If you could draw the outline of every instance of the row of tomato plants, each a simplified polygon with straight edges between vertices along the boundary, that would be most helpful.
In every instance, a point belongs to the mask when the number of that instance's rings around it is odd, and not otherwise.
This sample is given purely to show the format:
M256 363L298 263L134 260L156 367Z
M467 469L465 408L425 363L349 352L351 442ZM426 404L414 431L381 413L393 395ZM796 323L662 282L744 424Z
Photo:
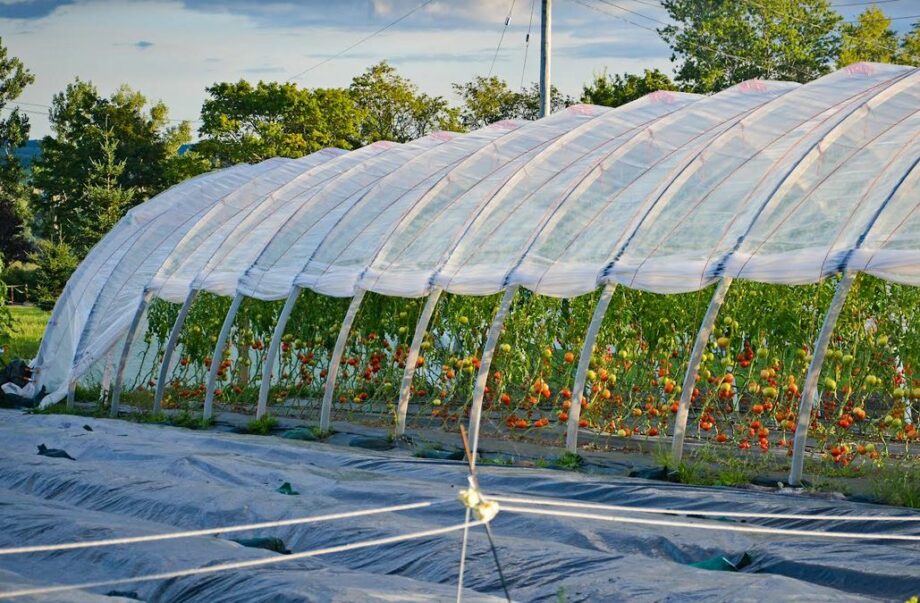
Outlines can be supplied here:
M745 282L733 283L708 346L692 394L691 435L754 452L789 447L812 345L836 284L832 279L816 285L784 287ZM812 416L810 433L831 460L844 465L861 456L872 458L891 448L909 453L918 436L915 424L920 408L920 375L914 371L920 361L920 291L860 275L836 326L819 384L821 399ZM581 413L581 426L622 437L665 437L671 430L690 351L712 288L689 294L663 295L617 288L594 348ZM521 289L506 320L487 383L486 416L499 427L521 435L568 421L575 367L598 293L565 300L545 297ZM467 413L484 338L498 303L498 296L466 297L445 294L439 303L424 342L412 387L413 412L452 425ZM337 412L346 414L364 409L393 413L411 337L424 300L407 300L367 294L352 330L336 383ZM330 355L349 301L305 292L300 296L283 337L271 391L272 404L320 398L328 374ZM281 304L244 300L220 366L218 398L226 404L244 406L254 404L265 357ZM170 377L168 404L194 405L200 401L216 338L230 301L205 294L198 297L180 336L179 362ZM145 342L158 355L178 312L177 306L160 302L152 305ZM139 387L155 386L153 370L139 377Z

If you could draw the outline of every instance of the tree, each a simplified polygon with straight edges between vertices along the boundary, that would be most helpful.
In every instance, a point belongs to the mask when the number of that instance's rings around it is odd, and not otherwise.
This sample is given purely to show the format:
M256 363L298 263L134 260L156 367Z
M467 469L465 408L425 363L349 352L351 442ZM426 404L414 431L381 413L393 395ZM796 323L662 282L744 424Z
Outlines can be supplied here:
M705 93L718 91L748 79L759 78L806 82L829 72L838 54L839 42L838 25L841 19L826 0L749 0L745 1L705 0L664 0L662 4L674 23L659 29L659 33L672 49L672 60L678 62L676 81L692 91Z
M618 74L608 75L606 70L595 74L593 81L583 86L581 102L612 107L617 107L659 90L677 90L677 87L668 76L657 69L651 70L645 69L643 75L627 74L622 75Z
M301 89L291 83L259 82L256 86L243 80L236 83L218 83L206 89L209 95L202 108L201 142L194 146L196 152L218 165L260 161L274 156L299 157L327 147L354 148L359 140L359 113L348 91L343 89Z
M419 92L415 84L397 74L396 69L384 61L370 67L362 74L353 78L349 91L361 115L360 135L362 144L383 140L406 142L426 135L436 130L462 130L458 110L450 107L445 99L439 96L434 97Z
M453 89L461 97L462 105L460 112L460 120L465 129L476 129L501 120L517 118L521 112L523 99L521 94L511 90L505 81L495 76L488 77L478 76L468 82L452 84Z
M28 117L15 108L4 118L0 113L0 254L11 260L25 259L31 247L29 227L30 220L27 203L27 190L24 171L14 152L28 141L30 126ZM6 108L7 104L18 98L24 88L34 81L34 77L24 66L18 58L10 56L0 37L0 111Z
M505 119L537 119L539 112L539 85L535 84L516 92L511 90L505 81L495 76L487 77L478 76L468 82L452 84L454 89L463 102L460 112L460 121L466 129L475 129ZM575 102L571 97L564 97L557 88L551 87L551 103L552 111L557 111Z
M122 188L117 182L124 172L127 162L116 160L117 141L113 137L111 131L106 131L101 145L102 159L92 161L92 169L88 177L88 183L85 194L87 211L81 222L82 233L79 239L83 245L91 246L116 225L120 219L132 205L135 192L133 188Z
M533 82L529 88L524 88L521 92L521 108L517 117L529 120L534 120L539 118L540 97L540 88L539 83ZM550 113L557 112L576 103L575 99L567 95L564 96L556 87L551 85L550 90Z
M865 61L888 63L893 62L898 51L898 35L891 27L891 21L879 7L870 7L860 14L856 23L843 23L841 27L841 43L838 66L842 67L853 63Z
M55 243L46 239L37 241L36 250L31 255L30 259L37 266L35 288L34 294L39 307L46 310L51 310L64 288L70 276L77 267L79 260L69 245L65 242Z
M899 49L895 59L896 63L905 65L920 66L920 21L914 23L911 31L905 33L900 43Z
M175 183L177 177L186 177L189 171L177 166L192 159L178 155L178 148L191 139L190 125L186 122L171 126L167 109L161 102L148 107L144 96L124 85L108 98L102 97L91 83L77 80L53 98L49 116L53 134L42 140L42 154L33 167L33 184L39 191L34 200L40 230L45 237L55 236L67 242L79 253L84 253L103 232L85 241L84 223L97 207L90 198L99 163L106 161L107 138L115 142L115 163L122 165L116 178L118 187L134 191L131 203L141 202Z

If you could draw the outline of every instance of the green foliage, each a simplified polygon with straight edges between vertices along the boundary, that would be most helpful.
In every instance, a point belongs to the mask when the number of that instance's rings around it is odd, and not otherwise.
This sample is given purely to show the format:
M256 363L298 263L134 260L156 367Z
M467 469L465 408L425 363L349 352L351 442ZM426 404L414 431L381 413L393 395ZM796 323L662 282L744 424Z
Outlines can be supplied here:
M664 0L662 4L674 23L659 29L660 36L670 45L677 64L677 82L692 91L705 93L718 91L748 79L758 78L806 82L826 73L832 68L837 55L839 43L838 26L841 18L826 0L759 0L747 2L727 2L720 0Z
M578 454L567 451L554 462L555 466L563 469L572 470L576 470L582 467L584 463L584 459Z
M841 47L837 63L839 67L862 61L889 63L894 62L898 49L899 43L897 34L891 27L891 21L880 8L874 6L867 9L860 14L856 23L843 23L841 27Z
M123 188L118 184L118 180L125 170L126 160L116 160L117 141L113 137L111 131L105 131L101 145L102 159L91 159L91 169L89 173L85 193L86 207L93 219L82 222L79 240L86 246L92 245L113 228L132 204L135 192L133 188Z
M16 57L10 56L0 36L0 255L8 261L24 259L30 248L29 210L26 201L28 195L24 171L14 151L27 142L30 129L29 118L16 107L6 114L7 105L16 100L24 88L34 81L34 77Z
M4 346L10 341L15 330L13 319L9 310L6 305L7 299L7 289L4 280L3 267L4 269L2 256L0 256L0 346Z
M918 508L920 508L920 465L908 462L882 463L872 475L871 481L874 495L887 504Z
M643 75L627 74L622 75L618 74L610 75L605 70L594 74L593 81L584 85L580 102L591 104L617 107L659 90L677 90L677 87L668 76L657 69L651 70L645 69Z
M30 260L37 266L37 274L34 295L39 307L46 310L53 308L54 304L79 262L78 258L69 245L65 242L54 243L48 240L39 240L37 246L37 250L30 256Z
M495 76L488 77L478 76L468 82L452 84L453 89L461 99L460 120L464 128L473 130L504 119L523 119L532 120L538 118L539 108L539 89L538 85L515 92L508 85L505 81ZM551 102L554 112L574 103L570 97L563 97L557 88L551 87Z
M342 89L302 89L291 83L261 82L255 85L243 80L236 83L218 83L206 89L209 96L202 106L201 142L195 145L195 152L219 166L245 162L256 162L272 157L300 157L326 147L353 148L358 145L360 112L347 91Z
M444 98L419 92L417 86L409 80L399 75L394 67L383 61L370 67L363 73L353 78L349 91L361 116L360 129L361 145L383 140L405 142L424 136L438 130L457 131L461 129L458 110L450 107Z
M36 355L45 326L50 318L50 313L33 306L17 306L6 307L11 320L11 331L6 342L0 340L0 344L5 345L6 353L1 357L5 362L15 358L31 359Z
M146 97L124 85L108 98L101 96L92 84L78 79L53 98L50 118L53 134L42 140L42 157L33 165L33 185L40 191L33 199L39 227L47 239L53 236L69 244L78 255L83 255L104 232L95 225L101 173L109 166L113 182L107 194L110 199L115 188L133 192L128 199L121 195L120 202L137 204L175 183L170 178L187 175L187 171L179 168L175 164L195 159L177 155L179 146L190 141L190 126L186 121L170 127L166 106L158 102L148 108ZM86 240L86 233L94 230L96 235Z
M265 415L259 419L254 419L248 422L246 428L246 433L257 435L269 435L278 427L278 420L274 417L270 415Z
M910 65L916 66L920 65L920 20L913 25L911 32L905 33L901 40L900 47L895 62L899 64Z

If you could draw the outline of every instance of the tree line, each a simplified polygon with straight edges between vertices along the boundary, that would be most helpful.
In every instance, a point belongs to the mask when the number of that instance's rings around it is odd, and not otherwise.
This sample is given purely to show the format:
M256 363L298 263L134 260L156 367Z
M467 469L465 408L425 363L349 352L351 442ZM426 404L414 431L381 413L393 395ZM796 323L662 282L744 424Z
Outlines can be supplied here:
M52 132L41 140L41 154L27 170L14 152L29 140L29 115L11 106L35 78L25 64L8 53L0 37L0 269L7 282L30 286L34 300L50 307L84 254L133 206L183 180L212 169L275 157L300 157L325 147L354 149L379 140L408 141L438 130L468 131L502 119L536 119L540 100L537 84L517 90L498 77L479 77L452 85L460 104L427 94L385 61L372 65L343 88L311 88L283 82L218 82L207 88L194 145L192 123L170 119L168 108L125 84L107 97L91 83L78 78L52 98L48 114ZM845 22L826 0L664 0L671 24L656 30L671 48L674 77L654 68L638 74L595 73L576 99L552 88L553 110L578 101L616 107L657 90L679 90L710 94L751 78L806 82L850 63L870 61L920 65L920 21L901 36L880 7L867 8L854 22ZM2 311L3 289L0 284L0 332L5 324Z

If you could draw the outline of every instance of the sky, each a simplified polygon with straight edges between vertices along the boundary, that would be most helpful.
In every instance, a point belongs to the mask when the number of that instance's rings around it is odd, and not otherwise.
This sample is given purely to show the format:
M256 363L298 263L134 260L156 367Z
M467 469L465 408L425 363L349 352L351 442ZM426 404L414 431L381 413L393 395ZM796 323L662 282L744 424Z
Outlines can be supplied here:
M422 0L0 0L0 36L12 55L18 56L37 77L20 98L22 109L30 111L33 139L49 133L46 108L52 97L77 77L92 82L106 95L125 82L151 99L165 101L173 119L197 120L207 86L219 81L292 79L300 85L312 87L347 86L353 77L380 60L388 60L426 92L457 101L450 84L493 72L515 86L539 80L540 0L432 0L419 9ZM671 74L670 50L653 30L667 22L667 14L655 0L553 0L552 81L562 92L577 97L595 72L640 72L644 68L658 68ZM920 14L920 0L880 0L878 5L892 17ZM868 3L855 0L831 0L845 18L854 18ZM417 8L411 15L339 57L335 55ZM913 20L894 21L897 29L906 30ZM534 7L529 49L524 43ZM509 10L512 18L496 55Z

